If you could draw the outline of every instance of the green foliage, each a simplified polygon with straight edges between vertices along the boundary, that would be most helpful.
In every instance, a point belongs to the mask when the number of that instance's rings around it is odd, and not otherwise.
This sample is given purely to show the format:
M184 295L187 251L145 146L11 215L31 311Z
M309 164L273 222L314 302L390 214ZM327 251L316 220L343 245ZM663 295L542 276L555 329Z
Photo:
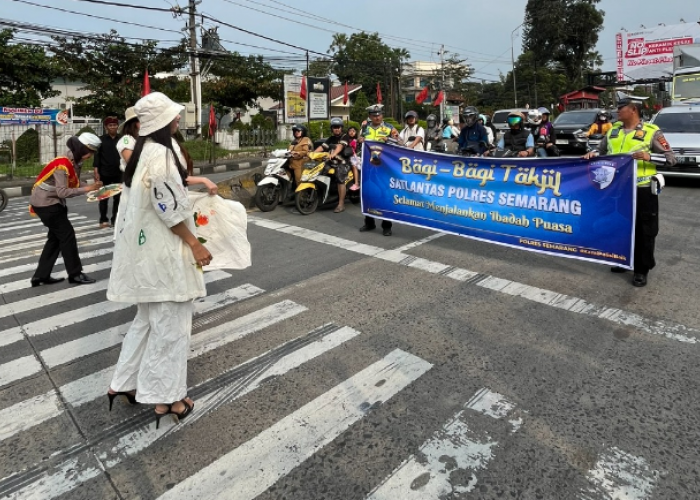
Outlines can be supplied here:
M330 128L330 120L319 120L304 124L309 132L309 137L314 141L323 138L329 137L331 133ZM351 120L349 121L345 121L344 131L347 131L348 127L354 126L360 135L361 127L360 123Z
M57 65L61 68L65 79L85 82L83 89L91 94L75 99L74 112L79 115L89 115L101 117L111 114L121 115L127 107L132 106L140 97L144 73L147 67L150 75L163 71L167 72L184 67L186 60L183 40L180 45L164 50L156 47L157 41L143 41L140 45L129 44L113 30L95 39L70 39L62 37L54 37L55 44L50 47ZM169 89L164 88L170 84L165 84L163 90L166 95L170 95ZM156 83L152 77L151 83Z
M272 130L276 129L275 123L273 121L270 117L268 117L261 113L259 113L252 116L251 121L251 126L254 130L258 128L268 130Z
M99 135L103 135L101 133L97 133L93 128L87 125L83 127L74 135L78 136L83 133L86 132L92 133L99 136Z
M324 58L317 58L310 61L309 66L309 71L304 70L301 74L314 77L326 77L333 73L333 69L334 63L332 59Z
M56 66L46 54L42 47L23 43L10 43L14 36L14 30L0 30L0 105L16 107L40 107L42 99L57 95L60 93L51 89L51 83L56 75Z
M393 126L399 130L400 130L403 128L400 124L399 122L398 122L394 119L390 117L389 118L385 117L384 120L384 122Z
M364 92L360 90L357 92L355 100L350 110L350 116L351 120L358 122L364 121L367 117L367 113L366 108L370 106L369 100Z
M27 129L16 141L16 163L24 163L39 162L39 133L34 129Z
M194 139L196 140L184 141L182 144L189 154L193 161L209 161L213 147L215 158L220 158L227 157L231 152L214 144L210 140Z

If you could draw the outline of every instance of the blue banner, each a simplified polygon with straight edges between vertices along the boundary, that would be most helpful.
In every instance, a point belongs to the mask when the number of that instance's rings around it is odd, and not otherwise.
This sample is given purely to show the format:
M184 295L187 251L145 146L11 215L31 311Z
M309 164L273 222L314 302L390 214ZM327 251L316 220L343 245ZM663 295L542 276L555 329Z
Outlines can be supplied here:
M55 123L62 125L69 123L68 113L64 110L55 109L33 108L2 107L0 110L0 125L27 125Z
M363 214L527 250L633 269L634 226L636 199L636 162L628 155L618 155L585 160L574 158L476 158L418 151L382 143L364 142L362 159L361 193Z

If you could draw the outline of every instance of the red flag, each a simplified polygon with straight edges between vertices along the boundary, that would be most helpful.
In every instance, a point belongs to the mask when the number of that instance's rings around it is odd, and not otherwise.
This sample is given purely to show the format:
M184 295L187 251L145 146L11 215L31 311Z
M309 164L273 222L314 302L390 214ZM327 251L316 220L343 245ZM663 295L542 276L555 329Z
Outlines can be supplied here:
M344 92L343 103L344 105L347 104L349 97L349 90L347 81L346 80L344 87Z
M439 91L439 92L433 103L434 106L437 106L441 104L441 103L444 99L444 93L443 91Z
M416 98L416 102L419 104L422 104L428 96L429 92L429 90L427 86L423 88L423 89L418 95Z
M144 75L144 78L141 96L143 97L151 92L150 86L150 82L147 68Z
M376 90L377 98L377 103L380 104L382 103L382 95L380 85L378 81Z
M213 105L210 105L209 124L209 136L213 136L216 131L217 126L217 122L215 112Z
M307 96L306 77L302 77L301 86L299 95L302 100L307 100Z

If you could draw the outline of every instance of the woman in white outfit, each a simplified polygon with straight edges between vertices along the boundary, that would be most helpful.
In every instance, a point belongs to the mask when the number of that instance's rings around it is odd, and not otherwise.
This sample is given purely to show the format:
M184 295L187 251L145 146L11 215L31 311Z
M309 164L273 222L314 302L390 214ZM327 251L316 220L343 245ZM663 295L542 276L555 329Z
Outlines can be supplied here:
M134 107L130 107L125 110L125 121L119 125L117 133L121 136L117 145L117 150L120 156L120 171L125 172L126 166L133 152L139 133L140 123ZM122 202L125 206L127 193L122 191L121 200L114 225L114 232L115 238L118 233L121 219L123 218L123 213Z
M187 177L185 163L177 143L172 137L177 129L182 106L173 102L162 93L151 93L139 100L134 107L140 123L139 137L126 167L124 181L127 198L116 238L112 268L107 296L110 301L135 303L138 307L136 316L124 339L119 360L108 391L110 410L115 396L124 396L132 403L156 404L156 429L162 416L170 414L182 419L194 409L194 403L187 395L187 362L193 310L193 299L206 295L202 267L210 263L212 256L196 237L193 213L187 194L187 182L204 183L212 194L216 194L216 185L205 178Z

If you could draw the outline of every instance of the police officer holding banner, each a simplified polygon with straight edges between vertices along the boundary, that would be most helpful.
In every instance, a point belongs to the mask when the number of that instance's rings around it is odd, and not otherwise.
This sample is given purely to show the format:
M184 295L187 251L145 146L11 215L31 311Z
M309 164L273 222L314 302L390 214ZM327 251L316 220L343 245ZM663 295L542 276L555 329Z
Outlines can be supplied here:
M632 284L636 287L646 287L648 272L655 267L654 249L659 227L658 222L659 203L658 196L664 184L663 176L657 173L656 165L672 166L676 164L676 158L662 132L656 125L643 122L641 115L643 98L617 92L618 120L608 132L600 143L596 151L589 152L582 158L589 159L601 154L608 155L629 153L637 162L637 204L635 229L634 274ZM611 272L625 272L624 268L612 267Z

